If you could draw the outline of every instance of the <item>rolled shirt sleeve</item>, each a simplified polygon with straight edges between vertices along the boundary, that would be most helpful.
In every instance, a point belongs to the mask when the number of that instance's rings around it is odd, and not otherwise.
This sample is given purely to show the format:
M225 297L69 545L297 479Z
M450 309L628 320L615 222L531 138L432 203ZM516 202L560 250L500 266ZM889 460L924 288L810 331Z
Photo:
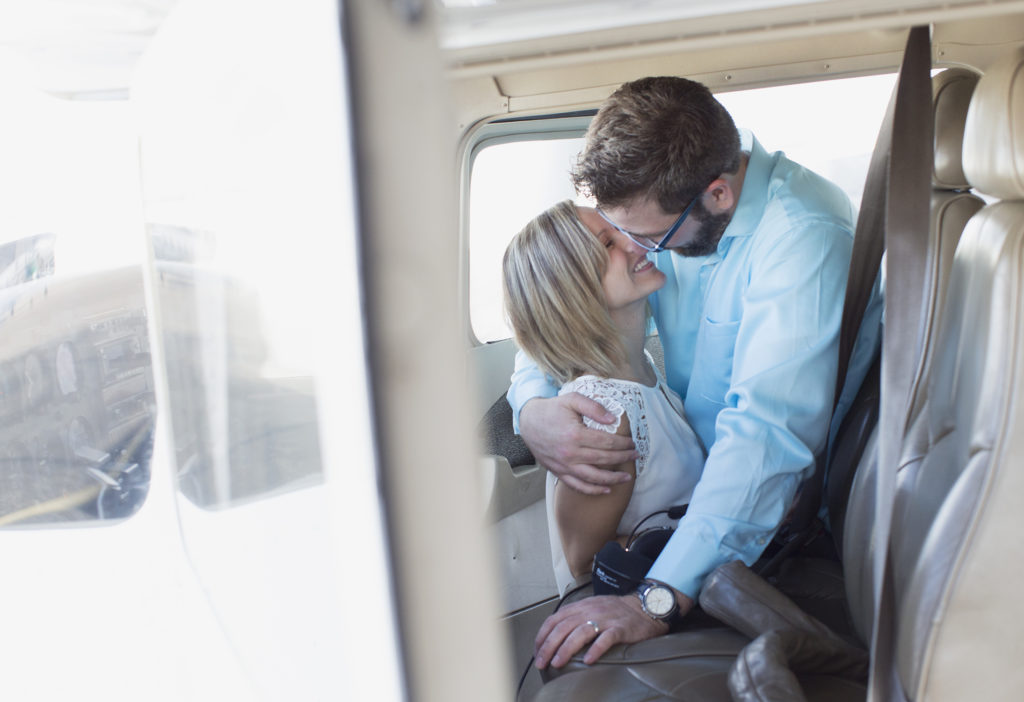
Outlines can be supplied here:
M552 379L542 372L531 358L520 350L516 353L514 370L506 397L513 411L513 427L516 434L520 433L519 420L521 409L529 400L537 397L548 398L556 396L559 388L553 383Z

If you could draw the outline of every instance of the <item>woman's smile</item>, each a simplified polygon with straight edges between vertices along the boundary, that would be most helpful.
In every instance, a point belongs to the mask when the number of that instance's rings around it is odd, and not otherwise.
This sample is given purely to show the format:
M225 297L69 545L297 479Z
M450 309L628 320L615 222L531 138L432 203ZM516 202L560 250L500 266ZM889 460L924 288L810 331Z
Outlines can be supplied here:
M654 267L654 265L646 256L638 262L633 269L634 272L642 272Z
M608 256L608 264L602 279L602 286L605 296L605 301L609 309L624 307L645 300L649 295L662 287L665 281L665 276L648 257L648 252L612 227L593 209L593 208L578 207L579 217L606 249Z

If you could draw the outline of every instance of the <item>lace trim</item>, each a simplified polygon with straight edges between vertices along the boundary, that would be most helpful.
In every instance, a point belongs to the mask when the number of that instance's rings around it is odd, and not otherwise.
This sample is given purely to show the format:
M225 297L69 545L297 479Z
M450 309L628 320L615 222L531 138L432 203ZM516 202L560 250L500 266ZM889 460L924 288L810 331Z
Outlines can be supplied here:
M600 403L617 418L614 424L609 425L597 423L587 417L583 418L586 426L615 434L621 423L621 418L624 411L629 421L633 440L639 455L635 465L638 476L645 469L650 451L646 410L640 387L635 383L615 379L601 378L591 375L583 375L565 384L559 393L577 392Z

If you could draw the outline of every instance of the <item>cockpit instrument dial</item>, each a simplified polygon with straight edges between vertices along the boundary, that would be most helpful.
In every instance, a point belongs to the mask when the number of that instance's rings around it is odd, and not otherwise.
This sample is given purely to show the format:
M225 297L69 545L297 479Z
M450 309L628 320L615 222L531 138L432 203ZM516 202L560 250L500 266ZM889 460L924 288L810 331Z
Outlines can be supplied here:
M58 386L62 395L69 395L78 390L78 374L74 352L70 342L63 342L58 348L56 355L56 373Z
M22 376L22 389L26 407L28 409L36 408L45 398L50 388L45 368L38 354L30 354L25 360Z

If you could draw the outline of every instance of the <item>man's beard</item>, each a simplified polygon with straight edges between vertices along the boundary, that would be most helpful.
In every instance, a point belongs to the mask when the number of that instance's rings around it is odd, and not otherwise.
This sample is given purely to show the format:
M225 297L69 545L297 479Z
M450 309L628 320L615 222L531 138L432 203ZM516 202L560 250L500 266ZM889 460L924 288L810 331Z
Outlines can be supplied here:
M695 205L693 214L700 222L700 228L690 242L681 246L677 246L670 248L674 253L686 257L696 257L705 256L715 252L726 228L731 218L731 213L724 213L713 216L704 206L702 201L698 200Z

